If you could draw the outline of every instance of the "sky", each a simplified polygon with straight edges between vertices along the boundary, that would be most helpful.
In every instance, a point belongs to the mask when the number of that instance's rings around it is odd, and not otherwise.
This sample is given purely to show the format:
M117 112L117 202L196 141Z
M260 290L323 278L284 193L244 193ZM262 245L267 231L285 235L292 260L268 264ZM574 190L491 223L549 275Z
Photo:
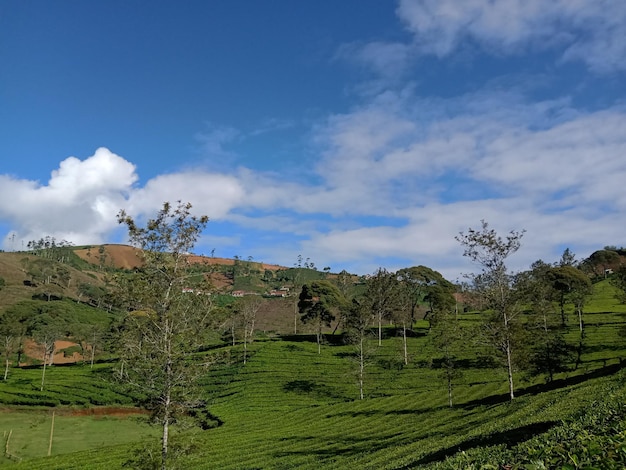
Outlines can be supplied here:
M210 221L196 246L196 253L294 266L299 254L321 268L365 274L382 267L391 270L422 264L438 270L452 281L474 269L454 236L486 221L503 236L512 230L526 230L520 250L508 261L511 269L527 269L535 259L556 263L567 246L581 259L606 245L626 246L626 2L613 0L315 0L150 1L6 0L0 3L0 246L6 251L22 250L29 241L48 236L78 244L125 243L126 235L115 219L121 208L141 222L155 215L165 201L190 202L196 215L209 215Z

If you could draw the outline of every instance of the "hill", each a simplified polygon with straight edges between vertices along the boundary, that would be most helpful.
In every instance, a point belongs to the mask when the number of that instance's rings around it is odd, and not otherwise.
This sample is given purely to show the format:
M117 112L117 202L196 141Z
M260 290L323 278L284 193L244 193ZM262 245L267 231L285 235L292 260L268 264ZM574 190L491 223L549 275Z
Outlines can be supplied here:
M54 250L39 249L27 252L0 252L0 277L3 281L0 291L0 313L10 310L14 314L32 318L42 312L47 312L67 327L66 338L56 342L54 364L73 362L81 358L75 354L78 343L67 340L74 336L73 332L82 322L85 329L92 324L99 324L103 315L111 320L108 312L116 310L116 300L108 283L110 277L140 266L142 261L138 249L125 245L101 245L97 246L70 247ZM190 255L189 260L195 267L198 276L203 276L209 280L218 293L215 302L223 307L233 302L236 298L231 295L260 295L275 292L274 296L264 298L258 313L256 329L266 334L294 333L294 311L298 293L284 287L297 274L304 281L322 276L318 271L302 268L287 268L277 265L248 261ZM29 339L24 350L23 360L29 363L41 358L41 347ZM308 326L296 321L299 331L308 331Z
M5 286L0 292L0 310L23 300L31 299L44 291L43 286L35 281L29 271L29 265L43 258L30 253L20 252L11 253L3 252L0 256L0 276L5 280ZM62 266L67 272L67 277L65 282L56 279L52 282L67 296L74 298L80 298L79 286L86 284L103 285L103 273L89 269L79 269L75 263L66 262L62 263L53 260L49 260L50 265Z
M95 266L106 267L116 269L131 269L141 265L141 261L140 250L132 246L117 244L103 244L105 245L78 247L73 250L80 258ZM233 266L238 262L247 263L254 267L254 269L265 271L266 270L275 271L288 269L279 265L215 257L210 257L198 255L189 255L189 261L194 264L200 264L210 266Z

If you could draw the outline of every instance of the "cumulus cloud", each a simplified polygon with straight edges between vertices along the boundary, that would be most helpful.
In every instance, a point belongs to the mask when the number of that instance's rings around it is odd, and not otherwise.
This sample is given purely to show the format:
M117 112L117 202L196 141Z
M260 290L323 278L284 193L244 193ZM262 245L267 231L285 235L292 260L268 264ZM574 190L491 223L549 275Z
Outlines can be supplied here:
M464 0L400 0L396 13L414 36L414 46L419 53L432 54L441 57L448 55L468 40L474 41L493 53L502 54L519 53L531 49L540 50L560 48L563 60L579 60L585 62L594 70L601 73L626 69L623 59L626 55L626 3L609 0L588 1L582 0Z
M236 207L242 203L245 193L240 183L236 178L224 174L214 173L199 170L194 172L183 172L156 176L147 182L143 188L137 188L130 196L128 202L128 212L132 214L149 214L161 206L164 201L176 201L191 202L194 212L208 215L213 219L223 219L233 207Z
M123 204L137 179L134 165L105 148L99 148L93 155L82 161L75 157L69 157L61 162L58 169L53 171L47 184L43 185L33 181L16 179L0 174L0 217L10 221L19 237L27 240L38 239L43 236L48 235L78 243L98 242L115 224L115 214Z
M0 218L9 221L18 239L27 240L38 239L46 235L78 244L99 243L107 239L117 226L116 215L122 209L137 217L152 216L167 201L173 202L179 200L191 202L198 213L209 214L214 219L221 219L242 202L245 192L236 178L223 174L201 171L162 175L150 180L142 187L137 186L138 177L134 164L105 148L99 148L93 155L83 160L70 156L59 163L59 168L53 171L47 184L0 175Z

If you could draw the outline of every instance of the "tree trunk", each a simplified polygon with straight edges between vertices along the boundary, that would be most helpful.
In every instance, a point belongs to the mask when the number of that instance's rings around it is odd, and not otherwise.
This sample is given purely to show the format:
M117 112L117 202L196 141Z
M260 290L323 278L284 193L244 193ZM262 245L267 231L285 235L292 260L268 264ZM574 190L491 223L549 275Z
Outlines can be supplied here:
M404 358L404 364L408 366L408 359L407 340L407 332L406 323L407 322L403 321L403 338Z
M378 317L378 345L381 346L382 344L382 313L379 312Z
M364 396L363 388L364 376L364 341L361 335L359 346L359 381L360 399L363 400Z
M5 363L4 381L6 381L7 380L9 367L10 361L8 357L7 356Z
M318 354L321 354L321 337L322 333L321 332L321 328L320 328L317 333L317 340L318 350Z
M514 393L513 370L512 361L511 346L510 341L511 340L507 339L505 348L506 352L506 356L508 373L508 377L510 396L511 402L515 398Z
M40 391L43 391L44 388L45 374L47 362L47 354L45 350L44 351L43 364L42 377Z
M91 347L91 359L90 368L93 369L94 360L95 354L95 344L92 344Z
M582 307L578 306L577 305L577 310L579 321L579 327L581 338L583 335L583 319L582 314L583 316Z
M297 334L297 329L298 313L298 305L297 300L294 304L294 334Z
M161 469L166 470L167 458L168 450L169 428L169 418L170 420L169 411L169 395L166 399L164 414L163 423L162 445L161 454L162 458L162 462Z
M247 348L248 336L247 325L244 324L244 345L243 364L245 365L247 361Z

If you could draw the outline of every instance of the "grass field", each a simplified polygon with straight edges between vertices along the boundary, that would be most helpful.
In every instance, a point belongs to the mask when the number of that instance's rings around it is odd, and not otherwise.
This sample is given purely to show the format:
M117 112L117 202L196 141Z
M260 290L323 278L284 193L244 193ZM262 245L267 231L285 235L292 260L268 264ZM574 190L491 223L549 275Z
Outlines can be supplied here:
M112 416L72 416L67 409L54 411L54 423L52 427L53 410L29 411L5 410L0 412L0 433L4 452L3 457L7 460L7 454L13 457L13 461L26 460L47 455L50 442L51 429L53 433L51 456L139 441L148 437L158 436L158 430L146 424L146 418L140 415L132 417Z
M626 320L625 306L612 304L611 289L603 284L586 308L584 337L579 366L557 374L551 384L542 376L531 377L521 372L516 375L517 398L509 403L505 371L475 359L482 352L469 340L457 351L463 360L463 375L454 386L454 407L448 407L446 387L432 361L438 357L428 340L428 322L420 322L414 336L409 339L410 364L402 364L402 342L390 327L381 347L372 339L365 381L365 400L359 400L352 346L328 342L319 355L313 337L304 335L258 341L249 346L251 355L245 367L239 360L218 365L203 378L204 396L212 413L222 425L205 431L174 426L172 443L182 454L176 463L178 468L197 469L338 469L469 468L462 457L476 452L497 466L507 463L504 451L531 442L534 435L566 435L563 427L581 413L605 403L610 408L626 401L626 380L620 366L626 361L626 340L619 333ZM133 397L107 378L112 365L100 363L93 372L87 366L51 367L44 392L39 391L40 369L13 369L7 384L0 384L0 402L13 407L0 414L0 433L13 429L8 450L24 460L11 466L32 469L120 469L137 448L146 457L146 446L158 444L157 431L138 418L73 416L67 410L86 410L98 405L131 406ZM576 316L570 311L566 336L572 348L579 347L580 336ZM56 412L52 457L46 457L53 408ZM465 327L476 323L480 315L468 313L459 317ZM624 440L623 449L626 456L626 418L614 430ZM241 345L230 350L235 359L241 352ZM39 411L25 411L24 404Z

